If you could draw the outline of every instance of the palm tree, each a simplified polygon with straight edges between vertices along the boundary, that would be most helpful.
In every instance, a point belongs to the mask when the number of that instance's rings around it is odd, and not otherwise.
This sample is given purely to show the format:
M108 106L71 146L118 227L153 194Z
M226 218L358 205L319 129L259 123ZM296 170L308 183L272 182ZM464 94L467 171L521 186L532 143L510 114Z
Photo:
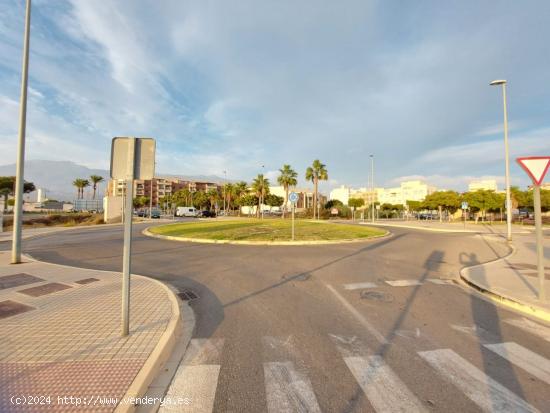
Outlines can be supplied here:
M234 185L234 197L237 201L238 198L239 200L245 195L248 193L248 187L247 183L243 181L240 181L235 184ZM241 212L240 204L239 207L239 217Z
M292 169L290 165L284 164L281 170L279 169L280 174L277 179L277 182L282 185L285 191L285 201L284 205L282 218L284 219L285 215L284 216L288 202L289 187L297 185L297 181L298 173Z
M93 188L93 199L97 198L96 197L96 193L97 187L100 182L104 181L104 179L102 176L96 175L91 175L90 178L91 182L92 180Z
M235 191L234 185L230 183L226 183L224 186L224 192L226 203L227 210L231 211L231 202L233 198Z
M317 219L319 219L318 194L318 184L319 180L328 180L328 173L326 169L326 165L322 163L316 158L311 166L307 168L305 176L307 181L312 181L314 185L313 217L315 220L315 211L317 211Z
M252 185L252 189L255 193L258 198L258 204L257 217L259 218L260 209L266 195L269 194L269 179L265 178L263 174L258 174L258 176L253 180Z
M213 209L214 206L217 201L218 201L219 197L219 193L217 189L218 188L211 188L206 194L210 203L210 209Z
M73 181L72 185L76 187L77 189L77 199L81 199L83 195L84 181L84 179L78 178L77 178Z
M85 188L90 186L90 181L87 179L82 179L82 186L81 193L81 197L84 198L84 190Z

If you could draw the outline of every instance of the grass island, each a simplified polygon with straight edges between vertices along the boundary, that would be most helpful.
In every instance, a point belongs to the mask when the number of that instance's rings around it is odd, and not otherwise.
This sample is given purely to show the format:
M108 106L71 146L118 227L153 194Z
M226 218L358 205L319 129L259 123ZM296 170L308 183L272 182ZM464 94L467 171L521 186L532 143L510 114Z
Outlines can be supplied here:
M149 228L149 232L155 235L174 237L185 239L190 239L220 241L251 241L278 242L291 240L291 219L244 219L231 219L191 222L185 222L165 225ZM302 220L295 220L295 241L338 241L361 240L385 235L388 232L382 229L364 226L322 221Z

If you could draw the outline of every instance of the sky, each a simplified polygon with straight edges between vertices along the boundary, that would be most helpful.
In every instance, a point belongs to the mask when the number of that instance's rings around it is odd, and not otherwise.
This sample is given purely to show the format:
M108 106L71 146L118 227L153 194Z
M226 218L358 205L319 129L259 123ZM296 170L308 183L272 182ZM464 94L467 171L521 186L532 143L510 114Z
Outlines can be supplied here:
M143 136L157 139L157 172L192 175L209 174L247 180L263 172L273 181L283 164L289 164L298 172L303 186L305 169L317 158L327 165L329 179L324 190L341 185L368 186L371 154L375 157L375 186L393 186L406 179L421 179L440 188L464 190L473 178L495 178L503 187L504 163L502 88L488 85L493 79L507 79L507 85L512 184L526 186L530 181L514 160L517 156L550 155L550 3L546 1L418 1L414 2L250 0L229 1L111 0L94 1L34 0L32 9L26 159L70 160L93 168L108 168L112 136ZM0 0L0 164L15 163L16 153L24 16L24 0Z

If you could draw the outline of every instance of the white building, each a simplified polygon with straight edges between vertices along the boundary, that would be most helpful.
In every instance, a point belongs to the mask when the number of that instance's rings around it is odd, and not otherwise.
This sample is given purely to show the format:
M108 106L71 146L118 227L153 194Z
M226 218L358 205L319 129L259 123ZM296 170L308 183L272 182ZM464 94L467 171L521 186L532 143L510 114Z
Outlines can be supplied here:
M378 203L382 204L386 203L391 204L398 204L405 205L407 201L422 201L430 194L436 191L436 187L427 184L419 180L401 182L400 187L386 188L377 188Z
M329 197L330 200L336 200L341 201L344 205L348 205L348 203L352 189L343 185L338 188L331 190Z
M497 183L495 179L480 179L478 180L473 180L469 183L468 188L468 192L472 192L480 190L491 190L497 192L498 192L498 188Z

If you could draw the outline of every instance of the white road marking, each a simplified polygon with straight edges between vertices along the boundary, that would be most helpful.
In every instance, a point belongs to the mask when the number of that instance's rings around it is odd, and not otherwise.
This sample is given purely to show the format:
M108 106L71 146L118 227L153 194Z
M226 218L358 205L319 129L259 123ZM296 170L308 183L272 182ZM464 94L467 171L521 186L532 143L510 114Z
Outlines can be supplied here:
M441 285L452 285L454 284L452 280L444 279L429 278L426 280L434 284Z
M160 413L165 413L169 412L180 413L210 413L213 409L220 367L219 365L183 365L182 363L179 367L166 395L166 399L175 400L179 398L187 398L190 404L166 404L157 411Z
M328 289L332 292L345 308L355 317L357 321L365 327L368 332L372 335L382 344L389 344L385 337L368 322L366 318L361 315L350 303L329 284L325 284Z
M538 336L549 342L550 342L550 328L535 322L529 319L525 318L519 319L508 319L504 321L509 324L524 330L530 333Z
M186 399L188 403L182 403L166 404L158 410L159 413L176 412L190 413L192 412L205 413L212 412L213 409L219 374L221 353L225 339L192 339L189 344L184 357L177 370L166 394L166 398L171 400Z
M349 290L362 289L375 288L378 286L374 283L370 282L361 282L363 283L358 283L344 284L344 289Z
M182 364L191 365L214 364L218 364L221 357L221 353L225 339L219 338L214 338L212 339L192 339L189 344L184 357Z
M535 408L502 385L490 377L450 349L442 349L438 350L419 352L418 354L451 383L458 388L471 400L480 407L483 411L490 412L538 412Z
M373 407L378 412L420 412L427 411L420 402L384 361L381 356L372 356L368 357L345 357L344 360Z
M421 282L417 280L386 280L385 282L389 285L395 287L415 286L422 285L422 282Z
M265 381L267 405L267 409L269 413L284 413L299 412L303 413L316 412L321 412L310 382L306 376L295 369L292 362L289 361L285 362L267 362L263 364Z
M329 334L329 337L338 350L342 357L367 356L372 353L369 349L367 345L363 342L356 336L345 336L339 335Z
M523 369L540 380L550 384L550 362L549 360L514 342L507 342L509 343L489 344L485 344L484 346L514 364Z

